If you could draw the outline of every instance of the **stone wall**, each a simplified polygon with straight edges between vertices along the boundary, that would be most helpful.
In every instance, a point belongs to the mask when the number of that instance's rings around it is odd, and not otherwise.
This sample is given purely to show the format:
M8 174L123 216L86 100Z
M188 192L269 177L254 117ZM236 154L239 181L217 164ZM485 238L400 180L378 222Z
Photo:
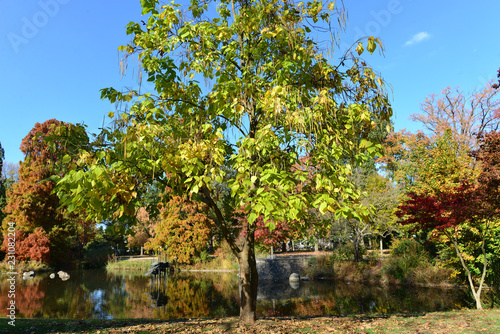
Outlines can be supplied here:
M288 282L289 274L296 273L302 277L308 265L310 256L288 256L286 257L278 257L261 259L261 258L256 259L257 269L259 276L259 281L282 281Z

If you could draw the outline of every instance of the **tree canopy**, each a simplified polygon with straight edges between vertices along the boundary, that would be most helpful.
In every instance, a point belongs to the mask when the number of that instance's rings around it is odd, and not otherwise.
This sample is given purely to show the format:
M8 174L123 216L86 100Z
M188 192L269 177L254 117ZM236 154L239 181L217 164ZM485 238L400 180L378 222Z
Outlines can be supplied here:
M412 119L420 123L428 130L437 135L443 135L446 130L450 130L459 146L471 149L476 149L478 145L477 137L486 132L498 130L500 113L500 95L498 91L494 89L491 82L483 87L467 94L458 88L452 89L450 86L443 89L440 95L435 94L429 95L421 105L422 113L410 115Z
M496 132L491 132L479 137L479 150L472 151L470 155L476 158L480 167L479 172L474 175L469 172L464 173L469 177L457 177L457 168L468 168L458 162L459 157L454 154L455 150L442 151L438 156L431 155L428 161L428 167L420 174L429 176L425 179L429 183L422 187L416 187L407 194L407 199L399 206L398 215L401 219L402 224L411 226L412 231L419 231L430 232L431 239L440 243L440 237L444 237L445 243L451 244L465 273L478 309L482 309L481 292L487 275L490 261L498 251L491 247L497 243L495 236L499 228L499 195L500 175L499 171L500 157L500 135ZM454 139L444 136L445 142L458 146ZM425 171L432 171L432 174L424 174ZM475 267L478 262L481 268ZM439 178L444 181L436 182Z
M85 208L90 218L107 219L133 214L147 185L156 180L175 194L189 194L206 205L214 216L214 223L238 258L240 266L241 292L240 320L251 323L255 320L257 281L254 248L256 221L261 216L271 231L276 221L306 220L310 207L318 208L321 213L330 212L362 220L369 216L369 210L358 201L360 193L349 177L354 167L374 158L381 150L380 139L371 139L371 134L389 121L392 113L381 78L359 56L364 50L362 43L357 44L357 56L349 50L338 58L329 60L327 47L336 47L316 42L314 30L335 33L331 24L337 21L343 26L344 15L334 2L315 1L294 3L280 0L204 1L193 0L188 8L173 3L162 5L156 0L142 0L144 21L131 23L126 27L132 43L119 47L126 59L135 55L147 79L154 85L154 92L121 91L111 88L102 89L102 96L111 102L130 103L129 110L110 114L115 120L114 126L104 129L97 137L91 149L80 151L73 169L58 182L58 195L70 211ZM224 215L218 199L217 186L225 182L231 192L233 208L243 208L247 215L246 236L239 244L233 231L234 221ZM318 170L299 192L298 185L306 182L308 170L291 168L305 155L311 156L307 163ZM381 41L370 36L365 48L372 53Z
M73 264L83 250L83 246L92 238L92 223L83 219L75 214L66 216L66 210L59 208L59 198L53 192L56 183L47 179L54 175L62 175L64 171L64 165L61 159L64 154L70 153L73 148L67 146L56 138L63 132L82 144L89 140L81 128L52 119L41 123L36 123L32 130L22 139L21 150L26 155L19 168L19 180L11 186L7 194L6 216L2 223L5 231L8 223L15 222L18 233L16 240L16 250L19 260L33 260L46 262L50 261L59 265ZM3 248L6 248L8 238L4 238ZM51 136L51 141L45 140Z

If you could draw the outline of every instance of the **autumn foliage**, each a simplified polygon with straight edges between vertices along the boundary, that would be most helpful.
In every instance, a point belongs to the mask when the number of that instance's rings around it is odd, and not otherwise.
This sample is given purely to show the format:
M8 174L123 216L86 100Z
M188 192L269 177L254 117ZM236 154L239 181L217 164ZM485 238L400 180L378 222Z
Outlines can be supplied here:
M398 216L402 219L402 225L411 225L413 230L430 231L432 236L437 237L444 236L446 241L453 247L467 276L468 281L478 309L482 309L481 296L482 288L486 278L491 260L489 260L493 235L493 231L499 228L498 221L500 210L500 132L491 132L479 137L479 149L470 153L476 159L476 163L480 165L480 172L476 179L464 180L454 188L437 188L432 191L410 192L405 202L399 206ZM477 261L481 264L481 268L474 268Z
M206 247L212 226L212 222L207 215L207 209L205 205L199 202L194 201L187 197L174 196L162 210L159 221L155 227L155 236L146 243L145 248L155 250L167 248L166 252L170 258L175 258L178 263L190 263L193 257L200 253Z
M264 216L259 216L255 221L256 226L255 235L255 241L260 244L269 247L275 247L284 242L288 241L296 231L294 229L291 225L284 221L264 221ZM248 224L247 216L245 213L243 207L239 210L236 210L234 219L238 222L239 226L244 227ZM246 229L241 229L242 236L246 236Z
M43 140L43 136L51 132L52 128L61 124L61 122L54 119L41 123L36 123L34 127L22 141L21 149L25 156L25 160L20 164L19 173L19 181L14 184L8 195L8 204L5 211L9 214L6 220L15 222L17 226L32 231L36 226L41 227L45 230L50 230L53 226L61 223L63 219L63 215L58 211L59 201L58 196L52 193L55 185L52 181L43 182L39 182L51 176L55 171L53 162L57 159L57 155L49 150L46 144Z
M498 216L500 212L500 132L491 132L481 138L481 142L480 149L474 152L473 155L481 164L482 170L478 178L478 182L481 186L482 198L490 205L489 212L492 215Z
M468 93L464 93L457 88L455 89L448 87L442 90L440 95L433 94L426 98L421 107L423 113L411 115L412 119L421 123L428 130L437 135L441 135L447 130L451 130L454 136L455 141L461 146L468 148L477 148L477 136L487 132L499 129L500 105L500 92L494 89L491 84L487 84L484 88Z
M414 192L407 194L408 198L404 204L400 205L396 215L402 219L401 224L413 226L412 230L421 230L425 231L435 229L441 230L459 225L469 220L473 215L474 201L473 190L471 186L466 183L451 191L447 191L434 194L418 194Z
M133 232L127 236L127 239L129 247L143 247L155 234L155 226L157 223L157 219L151 219L150 216L144 207L142 207L137 210L136 217L137 221L132 230Z
M7 193L8 202L5 209L6 217L3 221L4 231L9 222L14 222L18 233L16 247L16 252L19 260L51 261L55 263L70 263L76 261L74 252L80 250L92 237L93 224L80 218L76 214L66 215L65 210L59 208L59 198L53 192L56 183L47 179L55 174L62 174L60 157L68 150L62 141L53 140L50 144L44 138L54 135L58 128L72 129L73 125L60 122L54 118L43 123L37 123L22 141L20 148L25 155L25 159L20 164L18 182L14 183ZM6 233L4 233L3 249L6 249L8 239Z
M50 258L50 241L46 233L42 228L38 227L31 233L27 234L21 231L16 234L16 240L18 244L18 248L16 254L18 260L22 261L26 261L31 260L41 262L49 262Z

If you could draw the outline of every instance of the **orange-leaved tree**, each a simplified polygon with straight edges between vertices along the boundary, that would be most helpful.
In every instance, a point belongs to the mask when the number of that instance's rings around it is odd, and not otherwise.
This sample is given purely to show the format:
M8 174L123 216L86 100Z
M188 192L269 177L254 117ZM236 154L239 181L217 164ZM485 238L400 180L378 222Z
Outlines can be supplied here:
M207 213L208 209L206 205L202 203L192 200L189 196L173 196L169 202L163 208L155 228L155 236L145 244L145 248L153 250L166 249L168 257L180 263L191 263L193 258L206 248L213 222L208 218Z
M72 149L62 142L54 139L50 143L44 139L48 136L71 135L73 139L83 143L88 140L85 131L79 127L52 119L42 123L37 123L21 142L21 149L26 158L20 164L18 182L14 183L7 193L7 204L5 210L6 216L3 221L3 231L14 223L21 239L16 244L16 253L20 255L20 259L42 261L50 261L54 264L72 264L77 258L83 254L83 247L93 236L93 224L75 214L67 215L64 209L59 208L59 198L53 192L55 185L54 181L48 180L52 175L64 173L64 162L60 159L64 153ZM7 248L8 242L7 233L4 232L3 250Z

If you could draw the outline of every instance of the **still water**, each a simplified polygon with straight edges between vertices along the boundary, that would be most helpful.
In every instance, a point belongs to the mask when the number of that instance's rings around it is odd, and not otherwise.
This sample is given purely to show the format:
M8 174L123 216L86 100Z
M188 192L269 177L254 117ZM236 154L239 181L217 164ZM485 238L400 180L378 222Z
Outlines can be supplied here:
M186 318L235 316L239 314L238 276L230 273L183 273L173 275L159 285L149 278L137 273L115 274L101 270L83 270L70 272L71 278L63 282L57 277L51 280L48 275L37 275L34 279L23 281L21 276L17 276L16 293L16 317L23 318L107 319L116 318L141 318L174 319ZM290 315L305 316L392 313L409 312L426 312L465 308L471 306L471 300L466 291L458 289L414 288L403 286L392 286L386 287L373 285L349 284L330 280L303 282L293 289L286 280L281 283L261 283L259 287L257 310L259 315ZM0 283L0 315L5 316L8 303L8 283L4 278Z

